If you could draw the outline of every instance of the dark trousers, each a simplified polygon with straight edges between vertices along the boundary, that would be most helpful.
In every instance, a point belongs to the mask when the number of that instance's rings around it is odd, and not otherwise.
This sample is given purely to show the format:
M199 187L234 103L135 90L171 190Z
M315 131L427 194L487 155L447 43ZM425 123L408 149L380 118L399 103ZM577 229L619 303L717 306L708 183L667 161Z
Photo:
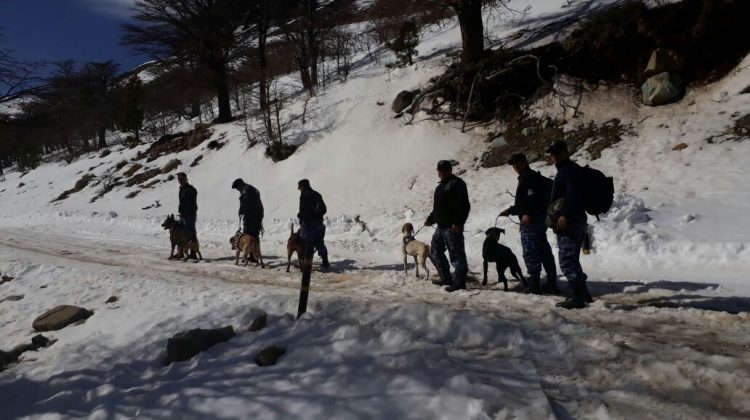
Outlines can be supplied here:
M531 225L520 225L520 234L523 252L523 257L529 277L536 279L540 278L542 266L543 267L548 279L556 279L556 266L552 250L546 236L547 227L542 224L533 224Z
M582 222L569 222L566 232L557 235L559 261L561 270L567 279L571 287L575 291L586 290L586 284L587 276L583 271L580 261L580 253L583 242L587 232L587 225L585 221Z
M465 286L468 270L468 266L464 243L464 237L463 233L452 233L449 228L438 228L433 235L431 243L430 255L433 263L436 267L442 281L446 283L451 282L457 286ZM450 266L452 265L454 269L453 277L451 277ZM445 255L447 249L450 260L450 265Z
M328 252L324 242L326 229L325 225L321 223L319 224L300 223L300 227L298 233L301 240L302 240L306 247L310 247L311 253L313 249L317 250L318 254L321 258L325 258L328 256ZM313 255L309 255L310 258Z
M191 240L197 240L196 223L197 218L197 214L180 214L180 219L182 223L188 230L191 236Z
M242 224L242 234L248 234L252 236L257 240L259 240L259 237L262 226L262 221L250 219L243 217Z

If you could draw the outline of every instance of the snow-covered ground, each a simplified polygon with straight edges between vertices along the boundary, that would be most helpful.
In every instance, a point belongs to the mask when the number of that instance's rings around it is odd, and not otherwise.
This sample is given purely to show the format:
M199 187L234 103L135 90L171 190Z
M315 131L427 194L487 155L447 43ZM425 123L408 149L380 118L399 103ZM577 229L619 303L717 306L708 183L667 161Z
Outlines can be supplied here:
M429 211L438 159L454 159L468 185L473 208L465 232L471 270L480 271L483 233L511 201L517 178L509 167L479 169L478 158L485 149L483 132L460 133L458 124L421 121L411 125L393 117L389 104L399 91L417 87L444 70L445 53L458 47L459 31L453 26L425 34L419 49L424 58L413 67L391 71L362 57L348 82L328 89L309 103L308 123L294 132L301 149L284 162L272 163L258 146L248 150L241 125L215 125L212 138L228 142L217 152L203 146L145 164L147 168L161 167L176 157L199 192L198 232L206 262L182 263L167 261L169 240L159 224L177 208L177 181L160 183L127 200L131 188L119 188L90 204L99 187L89 187L61 202L50 202L87 172L99 177L145 148L119 149L103 159L96 154L69 164L48 164L26 174L12 173L0 185L0 271L18 278L0 286L0 350L30 340L32 319L56 304L76 304L96 311L86 323L48 334L59 341L37 353L26 353L21 363L0 374L0 417L293 418L709 418L750 416L750 267L750 237L744 219L750 204L750 189L744 168L750 157L750 141L707 143L708 137L721 135L750 109L750 96L738 93L750 83L750 57L726 78L710 86L694 88L677 104L656 108L636 107L628 90L602 87L583 95L579 117L568 124L619 118L635 131L591 164L615 177L618 196L614 209L599 222L593 222L596 252L582 258L596 302L585 310L569 312L553 307L562 298L505 293L496 289L449 293L401 271L400 228L405 221L420 225ZM286 273L286 240L297 210L296 182L307 177L328 202L328 242L334 268L328 273L314 273L309 313L295 322L298 272ZM237 195L229 186L239 176L259 188L267 211L262 248L269 269L235 267L227 239L236 229ZM163 367L159 361L167 338L188 328L233 325L240 335L186 362ZM251 361L258 350L273 343L289 349L277 367L259 368ZM531 14L544 24L554 17L564 2L531 1ZM517 228L506 218L497 222L509 232L503 241L521 257ZM244 330L260 310L269 313L269 327L256 334ZM522 18L495 23L493 34L510 34L525 23ZM559 116L552 99L538 103L539 112ZM540 163L533 166L551 177L555 169ZM432 230L426 227L417 238L428 242ZM8 295L25 295L20 301L2 301ZM121 298L116 304L103 304L111 294ZM357 216L368 224L366 232L353 220ZM677 143L687 143L688 149L672 151ZM189 165L200 154L204 157L195 168ZM162 207L142 210L159 199ZM574 159L588 163L590 157L579 154Z

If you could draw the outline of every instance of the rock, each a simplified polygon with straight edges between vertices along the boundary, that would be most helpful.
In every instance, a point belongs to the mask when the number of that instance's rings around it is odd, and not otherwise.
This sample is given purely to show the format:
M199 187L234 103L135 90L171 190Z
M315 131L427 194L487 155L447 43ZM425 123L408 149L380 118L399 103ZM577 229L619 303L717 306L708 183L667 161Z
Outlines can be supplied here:
M87 319L94 314L92 312L80 307L69 305L60 305L48 311L36 318L33 322L32 327L37 331L52 331L61 329L73 323Z
M20 295L9 295L2 299L0 299L0 302L11 301L18 301L24 298L26 296L22 294Z
M395 113L402 113L406 108L410 106L417 95L421 91L417 90L413 91L404 90L397 95L392 104L392 111Z
M9 276L5 275L4 274L1 278L0 276L0 284L5 284L3 283L9 282L15 279L14 278L14 277Z
M267 324L267 314L264 314L259 316L253 320L248 328L248 331L258 331L264 328Z
M527 137L533 133L535 128L529 127L526 128L522 129L521 132L522 135Z
M493 140L489 145L490 148L493 149L497 148L502 147L508 144L504 136L499 136Z
M286 350L272 345L262 350L255 358L255 363L259 366L263 367L275 365L281 356L285 354Z
M673 151L678 151L686 149L689 146L685 143L679 143L672 148Z
M105 302L106 304L118 302L117 301L120 299L116 296L110 296Z
M8 365L12 363L17 362L18 358L18 356L17 355L13 353L0 350L0 371L4 370Z
M685 61L683 56L670 49L663 48L659 48L653 51L645 70L644 71L644 77L649 78L660 73L667 72L676 73L681 71L684 67Z
M197 354L215 345L229 340L235 336L232 325L217 329L195 329L188 331L179 333L167 340L167 351L165 360L165 364L169 364L173 362L185 361L190 359Z
M451 159L449 161L451 164L453 168L454 168L460 165L460 164L457 160Z
M385 104L386 103L382 101L378 101L376 102L377 106L384 106Z
M118 217L118 213L114 211L109 211L109 213L108 214L110 218L116 218Z
M32 344L41 348L42 347L46 347L50 345L51 343L49 339L41 334L39 334L32 337Z
M682 81L680 77L673 73L663 72L649 78L642 86L642 100L645 105L654 106L663 105L677 101L682 95L683 91L682 86Z

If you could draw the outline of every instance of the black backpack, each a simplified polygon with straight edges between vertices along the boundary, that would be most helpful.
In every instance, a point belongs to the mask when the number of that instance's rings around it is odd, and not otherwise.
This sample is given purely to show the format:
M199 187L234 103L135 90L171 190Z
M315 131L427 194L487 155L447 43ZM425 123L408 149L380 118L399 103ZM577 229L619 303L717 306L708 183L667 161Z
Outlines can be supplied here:
M612 177L608 177L600 171L586 165L582 170L582 177L584 188L583 201L584 199L584 208L587 213L591 215L596 216L598 221L598 215L608 212L613 204L614 194L614 185Z

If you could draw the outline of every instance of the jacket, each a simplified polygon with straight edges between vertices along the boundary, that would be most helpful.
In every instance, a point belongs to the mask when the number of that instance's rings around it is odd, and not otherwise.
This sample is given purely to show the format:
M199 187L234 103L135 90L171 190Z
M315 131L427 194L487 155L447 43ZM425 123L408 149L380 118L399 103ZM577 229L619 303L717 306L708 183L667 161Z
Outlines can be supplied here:
M196 215L198 207L197 204L197 191L192 185L188 184L184 186L180 186L178 197L179 199L178 214L186 216Z
M518 216L529 215L531 218L531 224L543 224L544 222L552 190L553 181L528 167L518 175L518 185L516 191L514 205L510 207L510 214Z
M321 195L317 191L310 189L306 189L300 193L300 201L298 217L300 223L310 225L323 223L323 216L326 214L327 210L325 203Z
M443 181L437 186L434 194L433 209L427 220L427 224L437 223L439 228L448 228L454 225L459 226L463 226L468 218L470 210L470 204L468 194L467 187L464 181L452 174L450 177Z
M264 210L259 191L254 187L252 185L246 184L241 191L239 199L240 202L240 206L238 214L246 220L262 221L264 214Z

